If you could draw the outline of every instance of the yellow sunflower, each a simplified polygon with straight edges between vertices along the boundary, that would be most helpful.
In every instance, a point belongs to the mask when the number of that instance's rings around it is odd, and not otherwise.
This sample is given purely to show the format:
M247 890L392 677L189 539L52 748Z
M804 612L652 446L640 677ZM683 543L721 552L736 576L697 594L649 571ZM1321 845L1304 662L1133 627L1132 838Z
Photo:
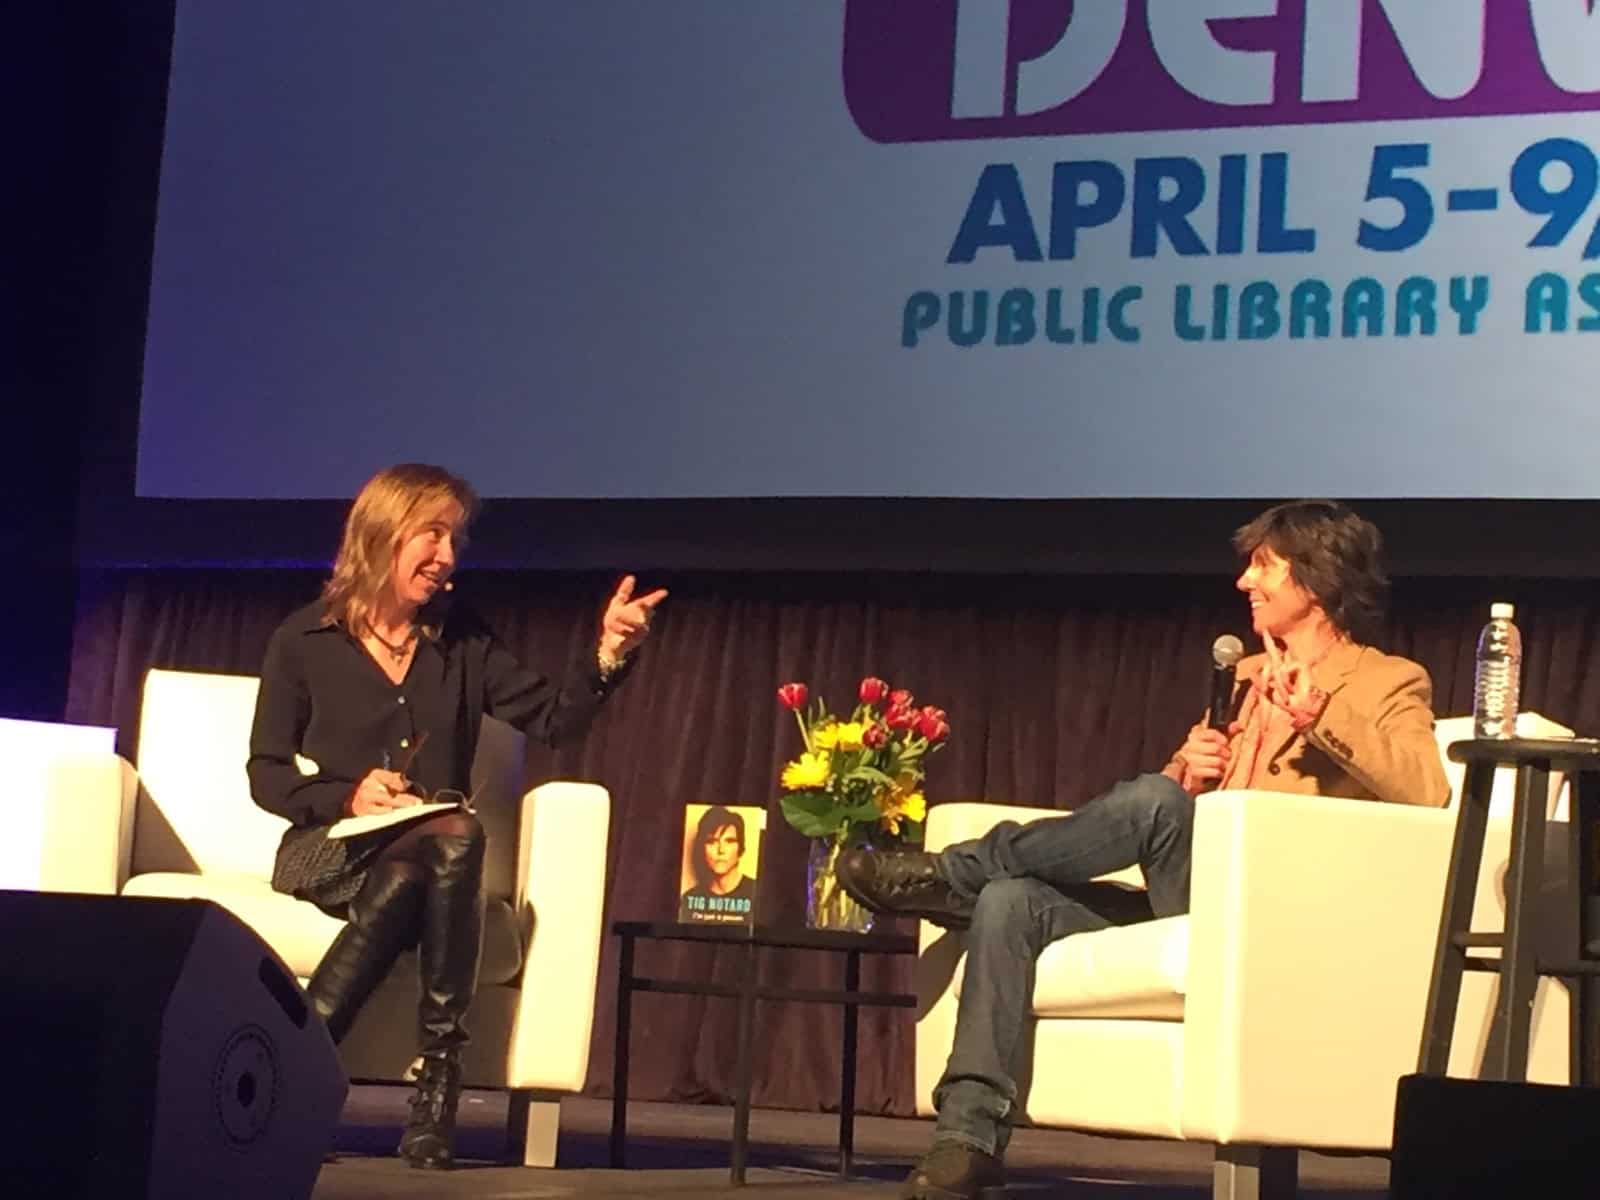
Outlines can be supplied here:
M899 835L902 819L922 823L926 818L926 796L920 791L905 793L895 789L878 797L879 806L882 812L881 824L892 835Z
M827 755L807 752L802 754L795 760L785 765L781 774L781 785L788 790L799 790L817 788L826 783L829 777L829 764Z
M857 750L863 748L863 740L867 727L864 722L843 722L836 727L837 744L841 748L847 750Z

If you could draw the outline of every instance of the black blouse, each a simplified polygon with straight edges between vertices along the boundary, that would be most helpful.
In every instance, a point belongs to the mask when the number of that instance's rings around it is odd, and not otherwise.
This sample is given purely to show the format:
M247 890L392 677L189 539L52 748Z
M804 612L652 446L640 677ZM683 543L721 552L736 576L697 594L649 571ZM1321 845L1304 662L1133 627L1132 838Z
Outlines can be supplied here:
M603 681L593 660L582 675L562 686L521 666L478 618L456 602L446 617L438 640L420 639L405 679L396 685L345 627L324 621L320 604L307 605L287 618L271 636L263 667L252 731L247 770L255 803L301 827L331 824L345 815L345 805L358 781L374 768L402 770L426 796L443 787L467 791L482 716L487 714L519 728L530 738L552 745L584 733L627 667ZM303 775L294 760L297 753L317 764L316 774Z

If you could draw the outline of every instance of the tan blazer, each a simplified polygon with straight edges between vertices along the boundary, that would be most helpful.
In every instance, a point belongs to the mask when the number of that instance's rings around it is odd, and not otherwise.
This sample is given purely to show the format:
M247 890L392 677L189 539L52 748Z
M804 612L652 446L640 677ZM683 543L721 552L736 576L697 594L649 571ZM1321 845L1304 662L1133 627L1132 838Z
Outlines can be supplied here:
M1450 796L1434 735L1430 677L1418 663L1352 643L1340 643L1311 670L1314 684L1330 694L1327 704L1315 725L1302 734L1280 724L1280 736L1262 746L1250 786L1280 791L1443 807ZM1247 723L1260 694L1250 686L1267 660L1263 653L1241 660L1237 674L1243 697L1238 719ZM1235 736L1232 748L1237 752L1241 738Z

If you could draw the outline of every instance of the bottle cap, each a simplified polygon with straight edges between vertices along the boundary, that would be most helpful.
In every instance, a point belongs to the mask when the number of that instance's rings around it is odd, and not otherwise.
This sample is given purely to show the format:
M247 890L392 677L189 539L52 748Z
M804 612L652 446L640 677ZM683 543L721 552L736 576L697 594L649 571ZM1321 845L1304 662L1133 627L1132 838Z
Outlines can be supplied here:
M1514 605L1506 602L1496 602L1491 604L1490 615L1492 619L1512 619L1514 615Z

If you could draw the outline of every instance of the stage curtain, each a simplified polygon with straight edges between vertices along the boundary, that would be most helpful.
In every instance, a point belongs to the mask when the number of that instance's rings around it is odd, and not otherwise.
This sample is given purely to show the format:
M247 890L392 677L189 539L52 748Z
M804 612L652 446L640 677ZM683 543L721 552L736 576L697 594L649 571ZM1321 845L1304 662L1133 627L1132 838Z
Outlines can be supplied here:
M640 584L672 589L633 675L581 745L530 752L528 779L573 778L602 782L613 796L607 920L674 917L683 807L692 803L764 804L770 813L757 902L766 921L802 921L806 841L784 824L776 802L778 769L799 747L794 723L773 695L780 682L802 679L834 709L850 704L863 675L878 675L947 710L953 730L946 749L930 760L930 800L983 800L1071 809L1121 777L1160 767L1204 706L1210 641L1221 631L1249 634L1247 613L1231 578L751 574L654 576L646 570ZM322 572L306 570L134 570L86 574L80 582L67 719L118 726L121 751L133 756L142 676L151 666L254 674L275 623L315 595ZM1491 599L1515 599L1525 642L1523 705L1589 733L1600 732L1600 607L1586 583L1437 579L1398 582L1383 645L1421 661L1433 674L1438 714L1470 712L1473 644ZM599 573L463 572L455 596L478 610L527 664L555 673L593 651L598 613L616 577ZM734 1014L730 1001L645 994L635 1000L631 1094L638 1099L725 1101L732 1093ZM759 1009L754 1101L763 1107L836 1108L842 1013L832 1006L774 1002ZM868 1113L911 1114L913 1027L910 1010L863 1010L858 1073L858 1108ZM608 1096L613 1059L615 944L608 938L602 955L588 1092ZM643 974L691 973L735 981L733 952L658 943L641 948L637 968ZM806 988L838 980L843 963L830 954L768 951L763 981ZM910 990L910 959L867 960L865 986Z

